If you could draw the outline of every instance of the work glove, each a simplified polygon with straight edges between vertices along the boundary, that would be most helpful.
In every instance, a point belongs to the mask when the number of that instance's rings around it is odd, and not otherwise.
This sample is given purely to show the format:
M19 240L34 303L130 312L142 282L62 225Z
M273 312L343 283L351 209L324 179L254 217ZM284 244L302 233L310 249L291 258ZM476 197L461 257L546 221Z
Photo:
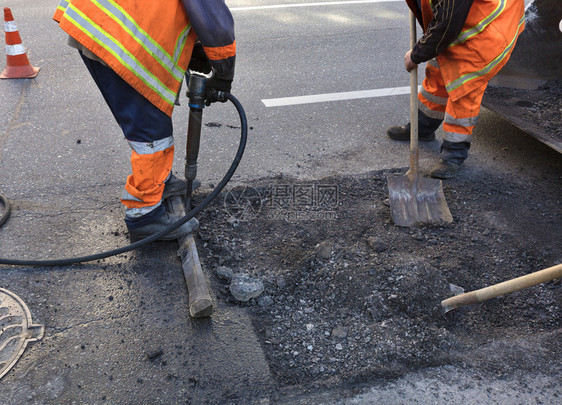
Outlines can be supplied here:
M226 102L227 100L223 93L230 93L232 81L232 79L220 79L214 73L211 78L206 81L205 86L205 103L208 107L212 103L217 101ZM196 43L192 52L192 56L188 68L189 70L207 75L213 71L211 64L200 42Z
M205 83L205 103L208 107L211 103L219 101L222 102L226 102L227 98L225 97L225 93L230 93L232 81L232 79L228 80L223 79L213 76Z
M207 56L204 51L203 46L199 42L195 44L193 49L191 59L188 68L189 70L201 73L208 75L212 70L210 62Z

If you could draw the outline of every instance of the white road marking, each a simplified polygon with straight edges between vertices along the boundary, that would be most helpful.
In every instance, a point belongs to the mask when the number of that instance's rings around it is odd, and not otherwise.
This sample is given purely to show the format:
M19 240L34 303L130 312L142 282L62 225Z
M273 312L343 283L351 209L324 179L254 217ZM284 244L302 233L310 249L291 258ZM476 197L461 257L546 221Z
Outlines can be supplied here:
M327 6L338 5L349 5L354 4L373 3L396 2L402 0L352 0L350 1L319 2L306 3L286 4L271 5L259 6L235 7L229 7L230 11L245 11L252 10L275 9L286 8L309 7Z
M274 107L325 102L367 98L383 97L388 96L410 94L410 86L403 87L380 89L334 93L330 93L314 95L288 97L269 99L261 99L266 107ZM322 7L338 5L346 5L375 3L396 2L402 0L352 0L348 1L318 2L272 5L240 7L230 7L230 11L241 11L305 7Z
M410 94L410 86L404 86L406 87L401 87L377 89L345 92L300 96L276 98L270 99L262 99L262 101L266 107L276 107L294 105L317 103L335 101L339 101L357 99L382 97L400 95Z

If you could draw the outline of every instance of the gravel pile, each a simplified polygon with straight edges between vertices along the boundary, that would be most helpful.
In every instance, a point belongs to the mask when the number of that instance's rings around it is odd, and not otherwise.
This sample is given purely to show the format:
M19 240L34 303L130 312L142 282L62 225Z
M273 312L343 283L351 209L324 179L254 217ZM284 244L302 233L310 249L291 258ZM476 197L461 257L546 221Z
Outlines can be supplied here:
M477 305L463 308L444 314L439 302L463 290L470 291L551 266L562 260L562 245L553 243L545 244L544 240L562 240L559 218L548 213L560 212L561 190L543 192L540 200L526 192L525 184L511 183L505 179L478 181L459 180L447 183L445 194L454 218L453 224L403 228L395 227L390 220L386 172L375 172L366 176L323 179L320 183L298 183L290 179L267 179L253 190L263 198L247 200L254 205L256 216L250 220L234 223L220 202L200 219L204 248L199 252L206 267L216 269L212 283L220 298L231 304L248 307L273 373L282 385L315 387L353 384L384 378L391 379L416 369L451 364L477 368L484 373L507 373L522 368L560 375L561 285L551 282ZM316 189L320 184L337 186L338 197L337 206L319 208L311 199L311 205L291 206L291 200L282 206L271 203L279 186L288 184ZM299 220L296 214L292 220L272 220L279 209L304 211L331 210L337 215L325 220ZM231 281L238 276L246 280L261 281L262 287L256 297L242 300L233 295ZM523 366L521 356L529 359Z

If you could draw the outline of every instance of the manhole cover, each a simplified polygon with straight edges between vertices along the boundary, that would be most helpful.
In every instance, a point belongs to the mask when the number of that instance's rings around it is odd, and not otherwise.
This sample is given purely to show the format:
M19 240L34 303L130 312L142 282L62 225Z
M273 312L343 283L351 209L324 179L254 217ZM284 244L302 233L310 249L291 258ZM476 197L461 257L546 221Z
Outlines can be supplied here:
M22 355L28 343L42 338L44 333L44 325L33 325L30 311L24 302L15 294L7 290L0 288L0 380L12 368Z

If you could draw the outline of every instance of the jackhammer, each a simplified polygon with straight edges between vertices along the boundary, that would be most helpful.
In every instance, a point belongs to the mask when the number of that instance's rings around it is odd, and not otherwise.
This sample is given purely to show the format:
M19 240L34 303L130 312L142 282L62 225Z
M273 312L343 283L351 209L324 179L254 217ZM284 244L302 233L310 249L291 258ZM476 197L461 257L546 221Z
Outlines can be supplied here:
M206 100L205 83L211 76L196 72L189 72L188 94L190 111L186 149L185 176L188 184L186 195L186 206L188 211L184 217L168 227L149 237L120 248L87 256L48 260L23 260L0 258L0 264L10 265L44 267L69 265L103 259L130 251L155 241L181 226L203 210L213 200L220 194L235 172L241 160L246 145L247 135L247 121L244 109L238 100L231 93L219 92L213 94L215 99L222 102L230 101L235 107L240 117L241 131L239 146L233 161L227 172L212 192L196 206L191 210L191 198L194 182L197 172L197 163L200 141L202 113ZM7 220L10 213L10 202L4 195L0 194L0 202L5 207L0 219L0 225Z

